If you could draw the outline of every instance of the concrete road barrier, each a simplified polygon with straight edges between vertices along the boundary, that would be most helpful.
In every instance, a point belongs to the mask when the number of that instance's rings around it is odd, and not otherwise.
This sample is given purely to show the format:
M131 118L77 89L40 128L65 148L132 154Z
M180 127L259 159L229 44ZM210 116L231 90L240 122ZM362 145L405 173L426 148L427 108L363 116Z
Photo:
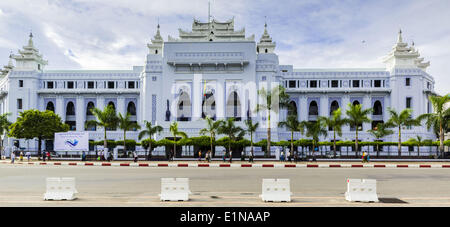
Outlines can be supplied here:
M189 194L191 194L191 192L189 188L189 178L161 178L161 189L160 200L163 201L188 201L189 199Z
M354 202L376 202L380 201L378 199L376 187L376 180L368 179L347 179L347 190L345 194L345 197L347 201Z
M44 195L44 200L72 200L76 199L76 195L78 192L75 187L75 178L47 178L46 181L46 192Z
M292 194L290 190L290 179L263 179L262 188L262 193L260 196L264 202L291 202L291 194Z

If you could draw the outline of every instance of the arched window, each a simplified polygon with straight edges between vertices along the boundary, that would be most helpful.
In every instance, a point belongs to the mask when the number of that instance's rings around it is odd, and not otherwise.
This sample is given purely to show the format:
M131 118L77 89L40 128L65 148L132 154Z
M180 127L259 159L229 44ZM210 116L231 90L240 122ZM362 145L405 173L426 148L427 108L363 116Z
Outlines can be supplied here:
M93 102L89 102L86 109L86 115L88 116L92 116L93 114L91 110L95 108L95 106Z
M373 106L374 111L373 115L382 115L383 113L383 111L382 106L380 101L376 101L374 104L374 108Z
M55 109L53 102L48 102L47 105L46 110L53 111L54 113Z
M354 106L359 105L360 105L360 102L357 100L356 99L353 103Z
M114 102L110 101L108 104L108 106L112 106L114 110L116 110Z
M333 101L331 104L330 109L330 116L334 114L332 113L337 110L338 108L339 110L339 103L337 101Z
M66 110L66 114L67 116L71 116L75 115L75 107L73 102L69 102L67 105Z
M213 93L208 93L203 96L202 110L202 118L206 118L208 116L214 119L215 119L216 113L215 98Z
M158 54L158 50L155 50L155 54Z
M298 114L297 105L295 101L291 101L289 104L288 112L288 116L292 116L290 115L297 116Z
M129 102L127 109L127 111L130 115L135 116L136 116L136 106L134 102Z
M317 116L318 114L318 106L316 101L312 101L309 106L309 115L312 116Z

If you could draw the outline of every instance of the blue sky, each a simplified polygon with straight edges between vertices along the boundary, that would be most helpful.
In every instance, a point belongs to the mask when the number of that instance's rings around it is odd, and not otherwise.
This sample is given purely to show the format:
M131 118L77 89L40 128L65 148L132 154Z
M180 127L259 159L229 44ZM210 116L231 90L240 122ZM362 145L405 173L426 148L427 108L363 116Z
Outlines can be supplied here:
M436 79L436 90L442 94L449 93L450 75L450 13L450 0L378 0L374 1L360 0L321 1L317 0L212 0L212 15L219 20L228 20L234 16L237 29L245 27L248 36L255 34L257 39L262 35L266 16L270 34L277 43L276 53L280 55L280 64L293 64L295 68L329 68L344 67L349 68L384 67L381 60L391 49L395 42L399 28L403 30L404 40L410 43L414 41L425 61L432 61L428 71ZM190 30L193 17L206 22L208 12L208 0L25 0L1 0L0 8L0 65L7 64L10 51L16 51L27 43L29 31L33 31L35 43L49 63L48 69L129 69L134 65L143 65L147 51L146 44L155 33L158 17L161 25L161 33L166 41L168 35L178 37L178 28Z

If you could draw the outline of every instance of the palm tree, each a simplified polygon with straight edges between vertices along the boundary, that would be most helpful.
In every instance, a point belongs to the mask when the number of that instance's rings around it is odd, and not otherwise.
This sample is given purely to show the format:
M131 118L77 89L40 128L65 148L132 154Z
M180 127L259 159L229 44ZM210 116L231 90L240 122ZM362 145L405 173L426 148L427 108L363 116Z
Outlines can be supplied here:
M388 108L388 111L390 115L390 118L387 123L393 127L397 127L398 129L398 156L401 156L401 128L404 126L408 126L419 125L419 121L415 119L412 118L412 110L410 109L406 109L398 113L394 110L396 109Z
M1 158L1 151L3 151L3 141L5 133L7 133L9 129L9 127L12 123L8 121L8 116L12 115L11 114L11 113L0 114L0 160Z
M387 124L379 123L378 123L375 129L371 130L368 130L368 132L378 140L379 140L384 137L390 135L394 133L393 131L388 129L389 128L391 128L391 126ZM377 157L379 157L379 145L377 142Z
M230 118L225 121L222 121L219 128L218 129L218 133L220 134L227 135L228 137L228 152L230 152L230 157L232 156L231 149L231 141L233 140L237 140L238 138L242 138L245 134L245 132L241 127L235 126L235 122L234 118Z
M450 94L446 94L448 95L442 97L438 96L430 96L429 98L432 104L435 113L425 114L418 117L418 119L420 122L425 119L428 130L433 126L437 129L439 137L440 143L439 149L442 155L444 151L444 137L445 129L450 127L450 108L445 108L446 104L450 102Z
M424 145L424 141L422 137L420 136L416 136L416 138L412 138L412 140L411 141L417 144L418 151L418 155L416 156L420 157L420 147Z
M253 135L256 131L259 126L259 123L255 123L254 125L251 118L247 120L246 119L245 123L247 127L247 129L246 131L250 134L251 148L251 153L252 157L254 157L253 140Z
M290 143L291 147L291 152L295 151L294 150L294 132L299 131L304 131L299 128L302 126L298 120L297 119L297 115L289 115L286 121L284 122L280 122L278 123L278 127L284 127L290 131L291 133L291 139Z
M132 114L128 113L124 116L120 113L119 112L118 120L118 124L119 128L123 130L124 134L124 151L126 154L126 132L129 131L141 128L139 124L130 120L131 115Z
M178 126L178 122L173 122L170 126L170 131L172 134L174 138L174 151L173 155L176 155L176 140L177 136L182 136L180 137L186 138L188 137L186 133L181 131L179 131Z
M97 121L93 120L89 121L86 122L86 127L100 127L104 128L104 148L107 148L107 133L106 133L108 128L116 128L119 122L114 106L110 105L108 105L103 111L97 108L93 108L89 110L94 114L94 115L97 119Z
M319 119L321 119L328 127L332 128L333 132L333 145L334 157L336 157L336 134L338 134L338 136L342 136L342 126L345 125L348 120L342 118L341 108L339 108L333 112L331 117L324 117L320 116Z
M374 111L373 110L372 108L362 110L362 105L358 104L359 105L354 105L350 103L348 106L348 110L346 112L348 119L346 120L347 124L356 128L355 145L356 153L356 157L358 157L358 148L359 143L358 139L359 125L363 124L364 123L371 123L371 119L367 116Z
M140 140L147 135L149 136L149 151L148 156L146 153L146 160L150 160L152 149L152 136L156 134L158 134L163 131L163 127L156 125L157 126L153 126L151 122L145 121L144 120L145 126L145 130L144 130L140 132L138 137L139 139Z
M268 122L267 133L267 145L266 156L270 154L271 138L271 128L270 124L271 118L271 111L278 113L281 108L290 106L288 104L289 95L285 94L285 87L281 86L276 87L271 90L267 90L264 88L258 91L259 96L263 99L262 103L258 104L255 112L260 112L267 111L268 115L267 122Z
M219 128L222 123L222 121L215 121L211 118L208 115L206 118L207 124L207 128L200 130L200 134L202 135L206 135L209 134L210 138L211 153L212 151L214 154L213 143L215 141L215 137Z
M326 124L320 119L316 120L318 121L303 121L300 123L303 128L306 129L306 136L308 137L312 137L313 141L313 153L314 155L316 145L317 145L319 141L319 137L322 136L327 137L328 133L328 131L326 128Z

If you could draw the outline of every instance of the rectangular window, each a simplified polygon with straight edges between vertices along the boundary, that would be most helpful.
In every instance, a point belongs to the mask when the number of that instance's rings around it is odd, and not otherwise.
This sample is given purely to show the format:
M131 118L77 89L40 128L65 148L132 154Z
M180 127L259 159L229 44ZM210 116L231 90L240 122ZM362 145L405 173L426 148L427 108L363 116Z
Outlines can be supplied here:
M262 76L262 81L266 81L266 76Z
M88 89L94 89L95 87L95 83L93 81L89 81L87 85L88 87Z
M131 89L135 89L135 82L133 81L128 81L128 88Z
M406 108L411 108L412 100L412 98L411 97L407 97L406 100Z
M358 88L360 87L360 81L358 80L353 80L352 84L353 83L352 85L354 85L351 87Z
M54 87L54 82L53 81L49 81L48 83L47 81L47 89L53 89Z
M108 84L108 89L114 89L115 85L115 82L111 81L109 81Z
M427 82L427 89L431 89L431 83L429 82Z
M24 84L23 80L19 80L19 87L21 87L21 89L24 85Z
M289 88L295 88L296 86L296 81L292 80L290 81L289 82Z
M339 81L337 80L332 80L331 83L332 87L335 88L339 87Z
M310 80L310 87L313 88L317 88L317 81L316 80L312 80L311 82Z
M405 83L406 86L411 86L411 78L406 78Z
M67 81L67 88L70 89L74 89L74 82L73 81L69 81L68 83Z
M155 76L153 76L152 79L152 81L157 81L157 77ZM263 78L264 78L264 77L263 76Z
M374 87L378 88L381 87L381 80L375 80L374 83Z
M22 107L23 102L22 104L22 99L17 99L17 108L18 110L22 110L22 109L23 105Z

